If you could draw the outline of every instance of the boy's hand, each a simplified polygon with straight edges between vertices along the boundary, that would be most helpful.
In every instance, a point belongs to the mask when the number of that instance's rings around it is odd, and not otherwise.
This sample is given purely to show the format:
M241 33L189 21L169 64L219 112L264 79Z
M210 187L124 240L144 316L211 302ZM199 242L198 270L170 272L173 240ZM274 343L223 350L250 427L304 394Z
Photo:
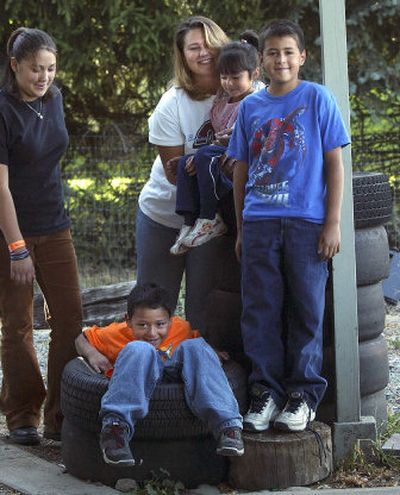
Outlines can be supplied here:
M221 363L223 363L229 360L230 358L229 353L226 351L222 351L214 349L216 353L219 358Z
M325 224L320 235L317 252L320 256L322 260L327 261L339 252L340 248L340 230L339 223L333 223L331 224Z
M196 170L193 160L194 162L194 154L187 159L185 166L185 169L189 176L194 176L196 175Z
M221 170L224 174L226 176L230 179L233 180L233 171L236 160L232 158L228 158L228 157L225 153L221 158L219 164L219 166Z
M94 370L95 372L99 373L103 373L112 368L112 365L106 356L105 356L95 349L93 350L96 352L91 352L90 354L86 356L86 358L91 366Z

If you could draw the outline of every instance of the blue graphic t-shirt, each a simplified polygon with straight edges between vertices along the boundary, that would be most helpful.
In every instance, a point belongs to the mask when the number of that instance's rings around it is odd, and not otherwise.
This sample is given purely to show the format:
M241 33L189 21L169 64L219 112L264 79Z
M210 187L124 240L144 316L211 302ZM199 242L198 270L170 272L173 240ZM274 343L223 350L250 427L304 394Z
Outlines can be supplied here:
M259 220L271 218L294 217L322 224L325 218L326 184L324 169L324 153L349 144L350 140L344 123L333 95L323 86L312 82L302 81L294 90L283 96L272 96L264 89L247 97L242 101L236 123L230 142L227 155L236 159L248 163L248 181L246 185L243 220Z

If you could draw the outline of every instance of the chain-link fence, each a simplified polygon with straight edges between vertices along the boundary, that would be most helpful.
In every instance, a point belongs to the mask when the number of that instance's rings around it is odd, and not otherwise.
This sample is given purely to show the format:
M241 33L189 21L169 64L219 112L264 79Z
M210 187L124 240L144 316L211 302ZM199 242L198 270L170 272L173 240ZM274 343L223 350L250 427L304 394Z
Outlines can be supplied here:
M101 132L93 132L77 136L71 136L69 150L63 162L66 202L72 221L72 229L80 268L82 287L88 287L135 279L135 219L138 195L147 179L156 150L147 144L143 137L132 134L127 126L111 124L103 127ZM377 171L387 174L393 188L395 205L393 219L388 226L391 247L400 249L400 229L399 225L400 205L400 178L399 174L400 154L400 133L383 134L353 139L352 147L354 170Z

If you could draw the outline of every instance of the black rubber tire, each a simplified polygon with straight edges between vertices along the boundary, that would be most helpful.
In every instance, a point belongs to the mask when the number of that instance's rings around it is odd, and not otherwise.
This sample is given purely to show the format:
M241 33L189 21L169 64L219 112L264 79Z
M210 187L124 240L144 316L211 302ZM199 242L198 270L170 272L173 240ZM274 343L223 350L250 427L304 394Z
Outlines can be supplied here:
M360 396L366 396L375 393L386 388L389 381L389 371L388 354L386 340L382 335L377 338L359 343L359 358L360 380ZM335 380L334 367L334 350L332 346L324 347L324 354L323 375L327 380L329 385L324 399L329 402L333 401L334 393L334 384Z
M357 287L358 340L360 342L372 339L377 337L384 331L386 313L382 282L370 285ZM324 319L324 346L331 346L333 342L334 329L333 328L333 307L331 289L328 288L326 294L326 305Z
M141 440L134 437L130 444L135 460L143 459L142 465L126 468L119 468L105 463L99 447L98 434L81 428L70 422L67 418L63 420L61 452L63 461L68 472L72 475L82 479L100 482L106 485L114 487L119 478L131 478L137 481L142 481L152 479L153 471L156 475L160 474L160 468L168 470L171 480L180 481L188 488L194 488L200 484L217 485L225 479L227 474L227 459L215 454L216 442L212 436L184 438L172 440Z
M358 329L360 342L377 338L383 331L385 326L386 310L383 291L382 282L378 282L378 283L357 288Z
M382 226L372 228L356 229L355 234L356 274L357 286L361 286L373 284L382 280L388 277L390 268L390 255L388 239L386 229Z
M389 371L388 352L386 340L382 335L380 337L359 343L360 373L360 392L361 396L365 396L373 394L381 390L385 389L389 382Z
M389 183L385 174L374 172L353 172L353 196L354 216L355 228L360 228L371 227L385 224L390 220L392 213L392 209L393 201Z
M378 430L380 432L385 430L387 419L387 402L384 389L377 392L365 396L361 396L361 416L374 416ZM317 420L329 424L331 424L336 421L336 406L331 395L330 400L325 396L317 411Z
M387 407L387 401L384 389L377 392L365 396L361 396L361 414L364 416L373 416L376 421L377 428L380 433L384 431L386 427L388 414Z
M183 384L179 383L160 383L156 388L149 406L149 414L143 419L136 423L135 439L175 439L208 435L210 431L205 424L192 414L185 402ZM61 387L61 407L64 415L70 423L88 431L99 432L101 428L101 423L98 417L102 395L107 391L109 381L106 377L94 373L81 358L76 358L68 363L63 372ZM229 361L223 365L230 384L237 398L242 412L247 407L246 374L242 367L236 363Z

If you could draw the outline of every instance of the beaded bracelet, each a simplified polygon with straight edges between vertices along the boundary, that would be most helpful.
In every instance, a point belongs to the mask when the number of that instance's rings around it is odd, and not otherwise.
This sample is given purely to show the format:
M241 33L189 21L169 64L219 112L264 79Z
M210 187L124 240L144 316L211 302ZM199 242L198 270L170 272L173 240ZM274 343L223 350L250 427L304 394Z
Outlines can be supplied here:
M25 259L30 256L28 249L24 249L18 252L14 251L10 253L10 258L11 262L19 261Z
M18 249L26 247L26 244L24 240L22 239L23 240L18 240L8 244L8 248L10 253Z

